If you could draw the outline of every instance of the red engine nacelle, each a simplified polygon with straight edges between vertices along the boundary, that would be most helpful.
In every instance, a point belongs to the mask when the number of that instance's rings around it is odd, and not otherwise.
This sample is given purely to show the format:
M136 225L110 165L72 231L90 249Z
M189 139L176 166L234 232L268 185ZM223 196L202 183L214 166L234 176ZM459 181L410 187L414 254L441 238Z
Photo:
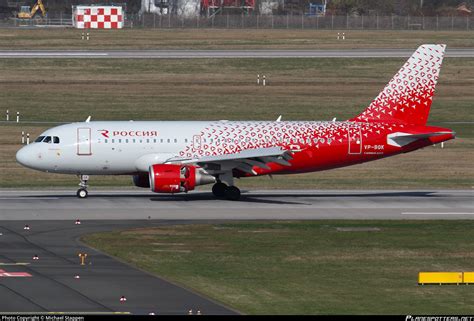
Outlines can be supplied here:
M150 172L149 170L150 186L152 191L159 193L173 193L186 192L194 189L196 185L196 167L194 166L174 164L157 164L150 166Z

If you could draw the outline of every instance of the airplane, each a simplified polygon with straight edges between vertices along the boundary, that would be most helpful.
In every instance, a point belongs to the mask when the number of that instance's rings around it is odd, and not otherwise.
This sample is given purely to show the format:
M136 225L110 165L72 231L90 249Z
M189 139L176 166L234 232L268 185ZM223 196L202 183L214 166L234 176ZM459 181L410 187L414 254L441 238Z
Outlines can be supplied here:
M357 116L345 121L282 121L280 117L275 121L90 121L90 116L86 121L62 125L46 130L32 143L21 148L16 155L17 162L26 167L45 172L77 175L80 181L77 196L85 199L88 195L88 181L90 175L132 175L134 186L146 188L158 193L187 193L199 185L214 184L211 191L218 199L239 200L241 192L234 184L235 179L254 176L313 172L337 168L366 162L416 150L455 138L455 133L450 129L426 125L446 46L427 44L419 47L365 110Z

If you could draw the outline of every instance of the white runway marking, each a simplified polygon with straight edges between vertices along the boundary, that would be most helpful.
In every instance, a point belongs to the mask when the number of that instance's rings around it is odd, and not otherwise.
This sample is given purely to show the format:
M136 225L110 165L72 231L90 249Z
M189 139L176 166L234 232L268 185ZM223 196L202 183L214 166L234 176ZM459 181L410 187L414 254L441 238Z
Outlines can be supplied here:
M464 212L402 212L402 215L474 215L474 213Z
M22 58L27 57L62 58L101 58L105 57L110 58L134 59L141 58L165 59L210 58L371 58L408 57L413 53L413 49L357 49L335 50L272 50L270 49L258 50L169 50L165 49L157 50L149 49L151 50L33 50L0 50L0 58ZM473 48L454 48L446 51L446 57L474 57L474 52Z
M22 57L26 56L31 57L49 57L53 56L58 57L68 57L70 56L75 57L79 56L83 57L84 56L89 57L102 56L106 56L110 55L107 53L93 52L94 53L82 52L70 52L72 53L64 52L28 52L22 51L24 52L3 52L2 51L1 56L6 57Z
M27 197L0 197L0 200L56 200L60 198L56 197L31 197L25 196Z

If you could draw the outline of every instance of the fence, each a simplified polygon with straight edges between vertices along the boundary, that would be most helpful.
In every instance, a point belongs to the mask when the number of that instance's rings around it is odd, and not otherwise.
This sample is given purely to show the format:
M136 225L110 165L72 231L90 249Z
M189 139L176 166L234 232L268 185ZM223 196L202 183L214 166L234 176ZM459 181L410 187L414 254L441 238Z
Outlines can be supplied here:
M162 28L210 28L233 29L323 29L358 30L468 30L474 30L474 17L450 16L437 16L433 17L413 16L323 16L325 17L299 15L218 15L209 18L200 16L194 17L182 17L170 15L161 16L161 15L146 14L141 16L135 15L128 15L127 27Z
M231 29L309 29L368 30L470 30L474 30L474 17L450 16L436 16L432 17L416 16L328 16L323 17L300 15L217 15L209 18L201 16L191 17L168 15L145 14L140 16L136 14L130 14L126 16L124 28L208 28ZM27 21L21 21L17 19L6 20L8 25L71 25L71 15L49 15L47 19Z

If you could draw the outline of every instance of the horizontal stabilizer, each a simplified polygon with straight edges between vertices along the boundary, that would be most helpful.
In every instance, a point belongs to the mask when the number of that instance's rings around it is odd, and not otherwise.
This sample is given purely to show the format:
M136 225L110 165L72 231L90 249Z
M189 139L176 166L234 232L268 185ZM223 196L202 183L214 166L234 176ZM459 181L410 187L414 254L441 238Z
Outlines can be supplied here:
M439 136L447 134L453 134L453 132L436 132L424 133L414 134L398 132L387 135L387 144L394 146L401 147L405 146L411 143L421 139L426 139L432 137Z

